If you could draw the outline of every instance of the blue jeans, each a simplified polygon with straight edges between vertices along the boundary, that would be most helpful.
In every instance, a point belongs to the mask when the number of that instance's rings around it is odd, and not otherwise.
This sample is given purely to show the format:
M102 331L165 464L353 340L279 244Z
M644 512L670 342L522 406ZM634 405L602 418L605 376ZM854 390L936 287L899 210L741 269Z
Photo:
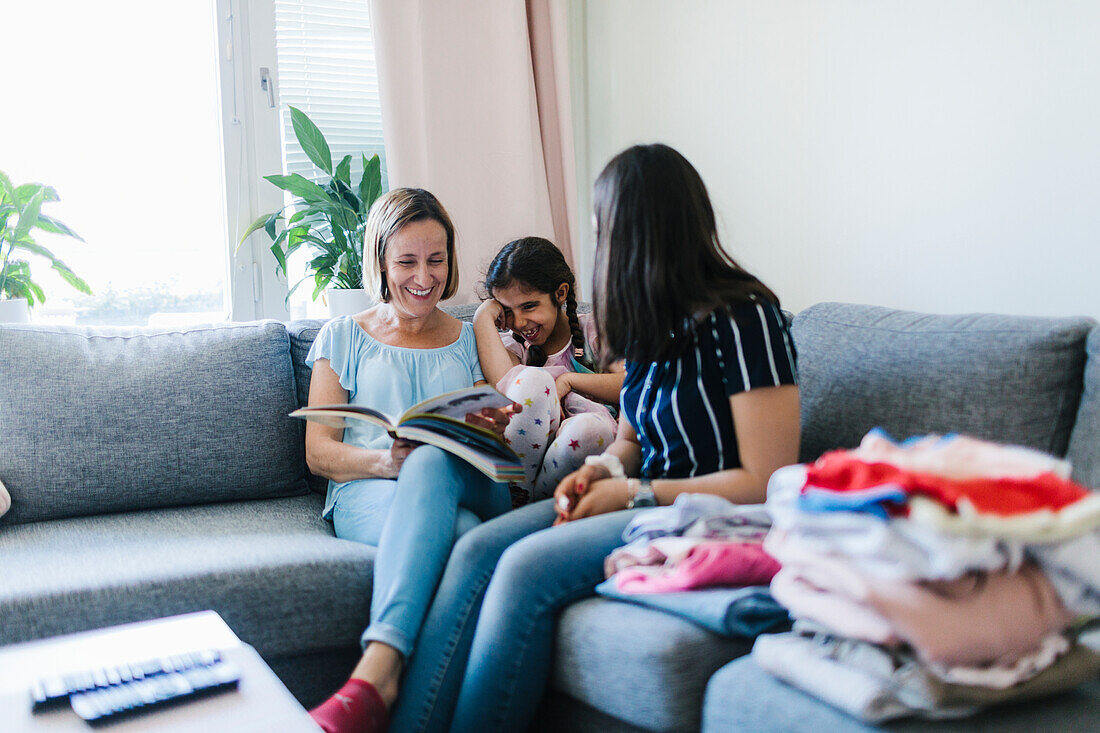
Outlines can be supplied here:
M549 677L555 627L559 612L569 604L594 594L594 587L604 579L603 560L614 549L622 545L622 532L638 510L605 514L538 531L512 545L503 554L489 584L479 616L451 728L456 733L482 733L526 730L535 716ZM507 524L517 512L470 532L470 538L494 524ZM541 502L528 508L534 509L550 502Z
M406 459L396 480L368 479L343 486L337 496L332 517L337 537L377 545L371 606L371 622L361 637L363 646L374 640L386 643L408 658L415 646L427 612L457 537L484 521L505 513L512 506L506 485L493 482L465 462L433 446L419 446Z
M457 540L424 621L416 648L408 662L397 703L391 712L390 730L402 732L446 731L462 684L479 610L498 561L508 547L528 534L550 527L556 515L551 499L515 510L477 526Z

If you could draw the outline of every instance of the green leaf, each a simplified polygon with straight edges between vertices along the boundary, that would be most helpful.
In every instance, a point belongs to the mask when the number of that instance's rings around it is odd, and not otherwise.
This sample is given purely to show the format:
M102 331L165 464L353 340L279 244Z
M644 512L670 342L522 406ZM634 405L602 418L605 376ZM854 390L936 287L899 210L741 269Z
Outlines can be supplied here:
M90 295L94 294L89 285L81 278L74 273L69 267L59 260L54 260L52 267L69 285L81 292Z
M14 201L14 190L11 182L7 175L0 171L0 201Z
M15 248L23 250L40 256L46 258L54 263L58 259L51 251L35 242L27 236L15 242Z
M309 203L318 204L331 203L330 196L320 186L298 174L292 174L288 176L280 175L271 175L263 177L280 188L300 197Z
M83 242L86 241L66 225L58 220L40 213L35 226L44 231L68 236Z
M28 183L16 187L14 191L14 197L17 203L21 205L30 200L33 195L40 191L44 191L44 201L59 201L55 188L41 184L33 183Z
M273 243L270 248L270 250L275 257L277 262L279 273L287 273L287 264L285 256L279 243Z
M301 241L313 244L320 248L324 249L330 246L331 243L314 235L308 234L300 236Z
M239 240L237 245L238 249L244 242L251 234L259 229L264 227L270 215L266 214L257 218L246 230Z
M369 161L363 154L363 173L359 187L360 213L364 215L368 212L372 204L381 194L381 173L379 156L375 154Z
M33 306L37 297L38 302L42 302L46 299L41 289L30 277L29 263L23 260L13 260L2 271L4 276L2 292L7 292L11 298L26 298Z
M270 239L275 240L276 238L276 228L277 222L280 218L281 210L270 215L264 224L264 228Z
M339 185L339 192L342 201L349 209L354 220L358 222L361 203L356 192L352 190L349 186L341 182Z
M331 280L331 276L324 275L323 273L318 272L315 276L315 287L311 298L315 301L320 294L327 286Z
M315 165L331 176L333 172L331 154L328 144L318 127L300 110L291 106L292 125L297 139L303 150Z
M312 259L309 263L310 268L314 270L320 270L329 269L338 261L338 255L328 253L324 253Z
M41 188L24 204L19 214L18 222L11 237L13 241L22 239L37 223L41 206L43 202L46 192Z
M305 207L299 209L292 215L288 221L288 224L295 224L304 220L308 217L315 216L320 219L321 215L312 207Z
M335 174L335 179L342 182L347 186L351 186L350 175L350 170L352 157L350 154L345 156L337 166Z
M40 286L28 277L25 282L25 283L28 288L36 297L39 303L43 303L46 299L43 291ZM32 306L34 303L36 298L32 298L28 298Z

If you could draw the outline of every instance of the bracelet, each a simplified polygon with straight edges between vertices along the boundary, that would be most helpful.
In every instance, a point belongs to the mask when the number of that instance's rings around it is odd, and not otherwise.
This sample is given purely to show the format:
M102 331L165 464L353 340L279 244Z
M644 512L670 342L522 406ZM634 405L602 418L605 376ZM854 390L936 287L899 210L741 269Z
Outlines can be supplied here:
M607 470L612 478L620 479L625 478L625 472L622 464L620 460L617 456L605 452L601 454L589 456L585 458L585 465L601 466Z

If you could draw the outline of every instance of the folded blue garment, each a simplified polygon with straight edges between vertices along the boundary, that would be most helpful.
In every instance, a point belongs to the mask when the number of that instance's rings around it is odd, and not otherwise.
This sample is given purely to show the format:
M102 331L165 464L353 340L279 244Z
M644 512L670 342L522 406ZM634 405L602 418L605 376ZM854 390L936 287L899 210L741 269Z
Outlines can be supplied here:
M842 512L862 512L876 516L885 521L889 520L890 516L887 505L904 506L908 499L907 493L897 485L891 484L854 491L836 491L807 487L798 495L797 502L798 508L808 513Z
M786 609L773 598L768 586L752 586L737 588L716 588L682 592L642 594L627 594L616 590L614 578L597 585L595 591L601 596L644 606L682 617L723 636L743 638L754 638L763 633L774 633L789 629L791 621Z

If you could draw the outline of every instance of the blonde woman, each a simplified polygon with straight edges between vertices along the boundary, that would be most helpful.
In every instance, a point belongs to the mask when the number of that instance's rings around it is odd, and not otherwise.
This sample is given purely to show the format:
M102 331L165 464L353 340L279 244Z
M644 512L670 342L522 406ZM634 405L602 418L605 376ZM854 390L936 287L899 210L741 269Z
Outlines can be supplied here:
M323 517L333 522L336 536L377 546L369 627L362 634L363 655L345 686L310 714L325 731L384 731L405 663L411 654L457 536L511 508L507 485L494 483L464 462L436 448L391 440L383 429L364 423L338 430L311 421L306 426L306 460L312 472L330 479ZM437 198L422 189L399 188L386 194L371 207L366 226L363 263L364 285L380 302L364 312L331 320L320 331L306 360L312 367L309 404L357 403L397 415L416 403L439 394L484 383L471 324L458 321L437 308L440 300L453 296L458 286L453 224ZM466 419L502 434L509 414L495 410Z

